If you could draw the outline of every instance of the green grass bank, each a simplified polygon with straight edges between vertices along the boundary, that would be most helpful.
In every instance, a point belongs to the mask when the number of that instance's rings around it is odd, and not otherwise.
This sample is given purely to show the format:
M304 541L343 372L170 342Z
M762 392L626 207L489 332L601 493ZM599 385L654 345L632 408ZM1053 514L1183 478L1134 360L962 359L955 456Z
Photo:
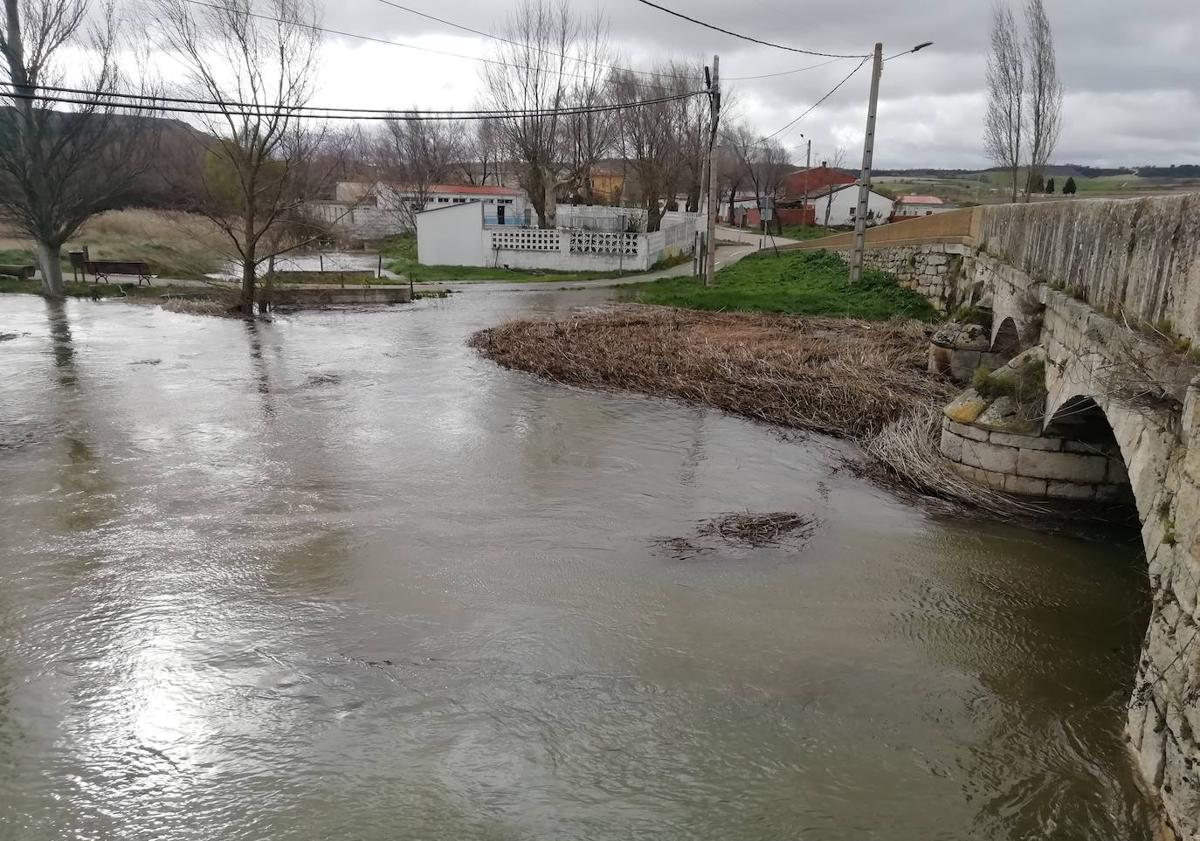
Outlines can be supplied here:
M628 297L641 303L713 311L738 311L845 317L870 320L884 320L896 317L930 321L937 317L937 311L920 295L899 285L891 275L873 270L864 270L862 281L852 287L848 282L848 264L839 255L824 251L783 253L759 252L717 272L715 287L705 287L699 279L688 277L670 278L628 289Z

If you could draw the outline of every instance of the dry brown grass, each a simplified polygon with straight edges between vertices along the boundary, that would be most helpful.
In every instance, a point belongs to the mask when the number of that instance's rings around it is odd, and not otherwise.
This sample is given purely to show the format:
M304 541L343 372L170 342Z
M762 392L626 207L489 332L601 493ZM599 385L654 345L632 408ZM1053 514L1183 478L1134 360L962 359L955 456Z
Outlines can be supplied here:
M237 298L169 298L161 302L162 309L172 312L195 315L238 318L242 317L237 308Z
M871 477L906 492L939 498L958 506L971 506L999 516L1019 516L1039 511L1037 504L975 485L955 474L938 452L941 410L958 389L927 371L928 340L921 324L909 321L871 322L843 319L707 312L632 305L585 312L564 320L517 320L474 334L469 343L502 366L526 371L557 382L594 389L628 391L697 402L762 422L850 439L860 444L873 462L860 469Z
M67 243L63 253L87 245L92 259L141 260L150 263L153 273L166 277L185 278L197 277L217 270L228 256L228 244L214 225L202 216L182 212L144 209L130 209L103 213L87 221L75 237ZM32 253L33 243L15 231L0 229L0 251L20 251Z
M912 322L874 322L829 318L809 318L737 313L713 313L657 307L626 306L584 313L564 321L538 320L512 321L474 335L471 345L505 367L521 369L558 382L597 389L624 390L694 401L764 422L859 440L873 433L915 405L948 400L953 390L925 372L928 345L921 326Z

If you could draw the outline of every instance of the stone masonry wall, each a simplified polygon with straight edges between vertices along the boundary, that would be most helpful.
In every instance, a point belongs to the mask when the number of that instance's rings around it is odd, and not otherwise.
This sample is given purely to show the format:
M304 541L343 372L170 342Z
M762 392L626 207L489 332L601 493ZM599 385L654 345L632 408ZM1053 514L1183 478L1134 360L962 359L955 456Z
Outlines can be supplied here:
M1107 500L1117 498L1126 490L1127 476L1120 453L1101 452L1091 445L1047 435L1026 435L991 430L971 424L963 424L943 418L940 453L950 461L957 472L982 485L1020 495L1075 500Z
M1123 200L1076 200L976 207L980 215L978 245L991 255L1049 285L1071 289L1101 312L1119 310L1149 323L1170 322L1174 330L1200 344L1200 194L1181 195Z
M1176 833L1187 841L1200 840L1200 538L1200 380L1193 365L1082 302L1042 284L1041 294L1045 307L1042 341L1047 353L1047 422L1074 397L1092 397L1105 413L1122 452L1142 525L1151 600L1151 615L1128 713L1127 735L1149 789L1159 798ZM1165 383L1173 396L1154 401L1136 398L1138 376Z
M958 285L968 274L968 263L972 250L960 244L927 244L869 248L864 253L864 266L888 272L896 276L901 285L918 292L940 311L945 312L956 302ZM849 251L841 251L844 257L849 257Z

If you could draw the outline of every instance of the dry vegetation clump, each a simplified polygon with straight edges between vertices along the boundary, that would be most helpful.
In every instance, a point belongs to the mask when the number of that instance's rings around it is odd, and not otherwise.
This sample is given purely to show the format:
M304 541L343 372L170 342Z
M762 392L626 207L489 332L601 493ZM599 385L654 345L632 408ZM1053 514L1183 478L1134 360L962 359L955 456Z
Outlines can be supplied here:
M817 522L811 517L789 512L778 512L759 514L746 511L727 514L700 523L692 536L661 539L655 542L657 546L680 560L715 548L718 543L750 548L781 544L800 546L815 533Z
M195 315L237 318L243 317L237 309L237 301L231 298L169 298L161 302L162 309L172 312Z
M63 249L64 261L68 252L86 245L92 259L127 260L141 260L150 263L152 273L167 278L193 278L217 271L228 258L229 246L216 226L202 215L175 211L142 209L111 210L89 219ZM0 229L0 250L32 257L33 244L19 232L11 229Z
M879 432L859 443L870 460L860 467L863 474L906 492L922 496L934 496L955 505L983 509L1001 518L1034 516L1049 513L1049 507L1038 502L982 486L963 477L952 469L949 461L940 455L939 444L943 414L941 404L927 404L914 408L887 424Z
M565 384L595 389L628 391L697 402L758 421L850 439L861 445L871 461L855 468L874 479L904 492L947 500L952 506L978 508L998 517L1022 517L1043 510L1034 502L976 485L956 473L938 451L942 409L958 390L951 384L927 372L928 341L921 324L911 321L875 322L833 318L709 312L629 305L585 312L565 320L517 320L474 334L469 344L497 363ZM694 548L690 540L677 539L684 554Z
M538 320L514 321L474 334L471 345L501 365L526 371L559 383L606 390L624 390L695 401L759 421L858 440L865 439L914 406L947 401L954 391L945 383L926 374L927 342L921 325L908 321L874 322L833 318L806 318L744 313L717 313L642 306L626 306L584 313L564 321Z

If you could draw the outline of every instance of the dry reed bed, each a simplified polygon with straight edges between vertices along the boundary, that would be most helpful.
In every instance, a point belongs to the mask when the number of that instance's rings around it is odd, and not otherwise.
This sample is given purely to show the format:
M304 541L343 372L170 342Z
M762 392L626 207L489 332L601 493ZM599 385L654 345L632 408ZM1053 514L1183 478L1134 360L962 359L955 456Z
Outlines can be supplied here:
M1043 510L1033 502L981 488L957 475L937 452L941 409L957 391L951 384L926 372L928 342L923 325L910 321L873 322L845 319L699 311L630 305L583 312L563 320L516 320L474 334L469 344L504 367L522 370L559 383L601 390L627 391L697 402L757 421L854 440L873 459L864 472L898 489L981 509L998 516L1019 516Z

